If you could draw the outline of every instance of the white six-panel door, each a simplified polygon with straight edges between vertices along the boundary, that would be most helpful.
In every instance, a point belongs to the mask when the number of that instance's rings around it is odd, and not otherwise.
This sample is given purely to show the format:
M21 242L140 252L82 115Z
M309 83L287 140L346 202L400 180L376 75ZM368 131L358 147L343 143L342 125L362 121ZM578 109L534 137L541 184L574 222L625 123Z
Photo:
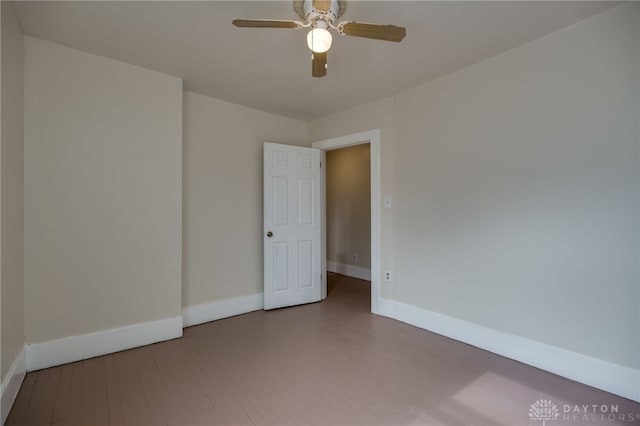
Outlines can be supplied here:
M321 297L321 242L320 211L321 206L320 193L320 150L316 149L269 143L264 143L264 150L264 298L265 310L319 301Z

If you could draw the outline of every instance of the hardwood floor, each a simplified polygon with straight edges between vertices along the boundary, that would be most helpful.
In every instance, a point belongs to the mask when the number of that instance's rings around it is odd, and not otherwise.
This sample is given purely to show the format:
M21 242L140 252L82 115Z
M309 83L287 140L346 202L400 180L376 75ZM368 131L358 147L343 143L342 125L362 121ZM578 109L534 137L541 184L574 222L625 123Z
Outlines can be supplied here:
M543 421L530 419L529 410L537 400L547 399L557 406L559 417L546 425L640 424L640 405L630 401L405 324L369 314L369 286L367 282L331 274L328 298L325 302L266 312L260 311L184 329L183 338L30 373L26 377L6 425L100 426L105 425L324 425L491 425L498 424L543 425ZM588 405L587 413L574 413L574 405ZM618 410L612 422L609 416L612 404ZM565 413L565 405L569 405L571 413Z

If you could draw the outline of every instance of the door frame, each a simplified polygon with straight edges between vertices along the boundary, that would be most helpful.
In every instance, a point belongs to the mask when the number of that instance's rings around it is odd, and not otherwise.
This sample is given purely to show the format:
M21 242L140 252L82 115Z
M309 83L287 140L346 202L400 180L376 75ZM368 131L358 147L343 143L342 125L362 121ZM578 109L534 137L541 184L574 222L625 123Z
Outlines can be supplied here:
M371 312L378 315L380 311L380 254L381 250L380 227L381 206L380 199L380 129L371 130L330 139L313 142L311 147L320 149L323 167L321 169L321 249L322 257L321 261L322 275L322 299L327 298L327 272L326 233L326 151L333 150L366 143L370 144L371 198L371 299Z

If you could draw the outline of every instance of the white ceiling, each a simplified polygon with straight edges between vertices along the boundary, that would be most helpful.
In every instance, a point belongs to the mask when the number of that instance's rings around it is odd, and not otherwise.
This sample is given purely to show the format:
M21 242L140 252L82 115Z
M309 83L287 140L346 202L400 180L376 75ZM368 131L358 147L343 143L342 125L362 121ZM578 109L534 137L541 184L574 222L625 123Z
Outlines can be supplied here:
M16 2L16 8L25 33L60 43L67 46L181 77L185 89L261 110L309 121L346 108L391 95L513 48L619 4L615 2L577 1L499 1L495 2L473 1L368 1L350 0L342 20L401 25L407 28L407 36L401 44L336 35L328 57L328 75L323 78L311 78L311 58L306 46L306 31L290 29L243 29L234 27L230 22L235 18L297 19L290 1L154 1L130 2L72 1Z

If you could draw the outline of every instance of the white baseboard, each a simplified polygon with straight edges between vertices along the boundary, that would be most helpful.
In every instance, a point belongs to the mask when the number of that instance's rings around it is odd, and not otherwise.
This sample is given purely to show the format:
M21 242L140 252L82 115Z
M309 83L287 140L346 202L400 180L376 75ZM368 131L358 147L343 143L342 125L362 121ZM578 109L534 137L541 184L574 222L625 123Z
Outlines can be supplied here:
M341 263L331 261L327 261L327 269L328 271L368 281L371 281L371 270L369 269Z
M6 376L2 381L0 391L0 404L1 420L0 425L4 425L12 406L19 391L26 374L27 360L25 347L23 347L12 364Z
M640 402L640 370L629 368L515 335L501 332L496 330L396 301L392 301L392 306L386 306L379 314L395 319L518 361L559 375L570 379L632 400Z
M204 304L190 306L183 309L183 327L187 327L229 317L264 309L264 297L262 292L250 295L225 299Z
M374 312L373 309L371 313L395 319L394 314L394 306L396 302L393 300L379 297L377 304L377 308Z
M27 345L27 371L32 371L77 361L120 351L180 337L182 336L182 317L174 317L165 319L126 326L78 336L73 336L45 342Z

